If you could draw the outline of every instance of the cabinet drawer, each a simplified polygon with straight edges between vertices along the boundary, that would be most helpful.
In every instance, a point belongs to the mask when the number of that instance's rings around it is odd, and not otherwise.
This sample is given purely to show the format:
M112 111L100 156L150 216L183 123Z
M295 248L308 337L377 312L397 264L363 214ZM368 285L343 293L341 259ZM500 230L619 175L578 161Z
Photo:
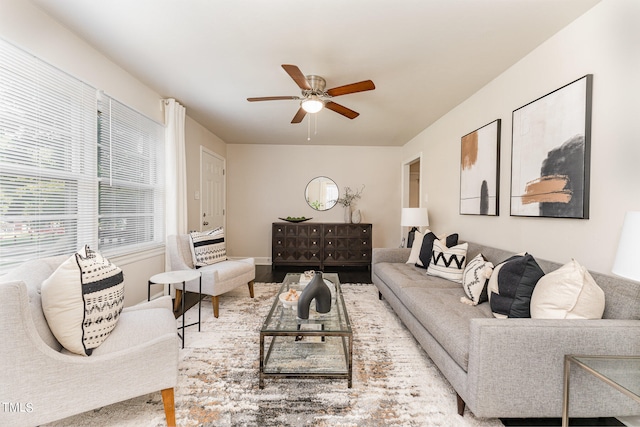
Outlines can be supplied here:
M285 236L285 225L281 224L273 224L272 229L272 238L284 238Z
M299 224L285 223L272 223L272 258L273 264L306 266L323 268L324 265L340 266L355 265L370 265L372 256L372 224L324 223L303 223Z

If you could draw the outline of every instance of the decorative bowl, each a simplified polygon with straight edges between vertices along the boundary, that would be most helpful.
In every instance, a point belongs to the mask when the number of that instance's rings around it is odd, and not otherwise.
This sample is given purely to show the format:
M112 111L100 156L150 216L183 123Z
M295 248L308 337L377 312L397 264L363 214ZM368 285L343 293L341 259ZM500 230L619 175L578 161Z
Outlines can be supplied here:
M309 218L303 217L295 218L291 217L285 218L279 217L279 219L285 221L294 223L298 223L307 221L312 219L314 218Z
M285 307L292 307L298 303L298 299L301 293L300 291L290 290L289 292L285 292L280 294L279 297L280 300ZM289 299L290 300L285 299L290 295L295 295L294 297Z

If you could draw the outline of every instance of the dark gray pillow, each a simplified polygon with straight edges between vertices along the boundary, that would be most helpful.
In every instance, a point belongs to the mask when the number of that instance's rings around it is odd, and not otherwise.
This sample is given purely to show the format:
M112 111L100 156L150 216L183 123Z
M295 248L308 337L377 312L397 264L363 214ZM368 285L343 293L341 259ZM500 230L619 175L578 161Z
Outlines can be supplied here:
M514 256L497 265L490 280L489 289L491 291L490 302L491 309L496 317L523 318L530 318L530 300L535 286L544 273L535 260L532 255L528 254ZM496 290L496 281L497 283L497 293Z

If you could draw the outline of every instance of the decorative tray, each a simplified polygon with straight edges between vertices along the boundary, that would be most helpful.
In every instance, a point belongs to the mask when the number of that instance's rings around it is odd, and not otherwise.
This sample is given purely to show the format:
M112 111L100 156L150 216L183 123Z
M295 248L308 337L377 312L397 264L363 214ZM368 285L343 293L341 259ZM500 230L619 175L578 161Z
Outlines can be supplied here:
M312 219L314 218L296 217L289 217L285 218L279 217L279 219L285 221L289 222L296 223L307 221Z

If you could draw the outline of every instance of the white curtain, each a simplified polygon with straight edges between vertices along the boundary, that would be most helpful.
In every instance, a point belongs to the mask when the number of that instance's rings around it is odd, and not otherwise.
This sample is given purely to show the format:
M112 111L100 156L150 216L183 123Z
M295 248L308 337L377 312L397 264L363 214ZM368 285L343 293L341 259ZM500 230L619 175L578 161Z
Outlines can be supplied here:
M166 213L166 236L187 233L187 201L186 168L185 137L185 108L173 99L165 99L164 104L165 109L166 141L165 147L166 153L165 187ZM167 256L165 256L166 270L170 270Z

